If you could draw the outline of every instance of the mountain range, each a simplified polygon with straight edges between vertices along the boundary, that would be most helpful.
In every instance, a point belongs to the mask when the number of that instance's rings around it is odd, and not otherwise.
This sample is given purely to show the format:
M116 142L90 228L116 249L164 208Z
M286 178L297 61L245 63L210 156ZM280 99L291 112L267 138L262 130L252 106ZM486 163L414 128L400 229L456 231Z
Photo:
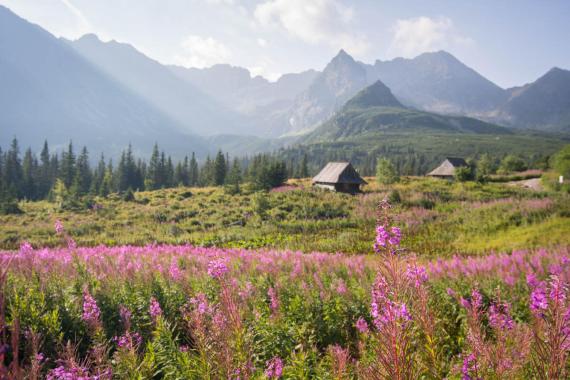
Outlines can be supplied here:
M363 130L405 128L418 132L421 125L463 133L477 133L477 127L486 133L502 134L511 132L496 125L517 129L570 133L570 71L554 68L534 82L516 88L502 89L445 51L422 54L412 59L399 58L367 64L355 60L342 49L321 72L313 70L284 75L275 82L251 74L247 69L223 64L201 69L164 65L146 56L130 45L114 41L104 42L94 35L87 35L75 41L59 39L0 5L0 139L5 141L16 135L24 144L37 146L46 138L58 147L71 139L77 144L87 144L91 150L115 152L130 143L145 154L156 141L174 154L195 151L200 156L219 148L253 152L299 142L346 138L348 134ZM349 120L343 129L334 131L339 121ZM395 117L399 122L386 122Z

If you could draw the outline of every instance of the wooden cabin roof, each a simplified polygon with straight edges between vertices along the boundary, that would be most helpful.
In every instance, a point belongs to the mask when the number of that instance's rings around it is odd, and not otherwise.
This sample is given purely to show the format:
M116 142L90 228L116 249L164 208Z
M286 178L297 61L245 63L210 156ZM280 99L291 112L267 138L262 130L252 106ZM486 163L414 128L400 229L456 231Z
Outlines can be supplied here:
M365 184L367 183L358 173L349 162L330 162L312 179L313 183L325 183L338 184L342 183L355 184Z

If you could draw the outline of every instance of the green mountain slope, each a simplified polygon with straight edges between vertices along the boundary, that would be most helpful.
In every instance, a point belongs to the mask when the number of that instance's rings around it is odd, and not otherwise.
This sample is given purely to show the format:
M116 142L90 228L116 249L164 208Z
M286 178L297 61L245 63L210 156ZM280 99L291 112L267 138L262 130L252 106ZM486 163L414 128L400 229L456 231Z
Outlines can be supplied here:
M468 117L447 116L406 108L394 97L389 88L378 80L372 85L362 90L350 100L346 104L339 112L309 135L305 142L321 142L345 140L356 140L369 136L380 136L384 134L424 135L429 134L483 134L508 135L514 133L508 129Z

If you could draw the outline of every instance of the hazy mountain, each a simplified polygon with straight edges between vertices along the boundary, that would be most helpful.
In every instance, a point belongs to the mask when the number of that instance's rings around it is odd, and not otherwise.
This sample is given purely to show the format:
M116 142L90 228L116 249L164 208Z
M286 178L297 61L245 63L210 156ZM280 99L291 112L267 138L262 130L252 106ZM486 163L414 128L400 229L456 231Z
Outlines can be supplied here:
M365 69L343 50L340 51L317 77L305 91L298 95L290 112L288 131L284 132L297 133L312 129L323 121L327 119L349 99L367 85L367 77Z
M461 116L447 116L406 108L394 97L389 88L379 81L372 85L362 90L350 100L334 116L311 133L305 142L326 142L367 138L375 138L382 139L391 134L408 135L415 136L416 139L424 136L436 134L485 134L502 135L513 133L506 128L498 126L475 119Z
M537 129L570 131L570 71L557 68L553 68L534 82L521 87L509 89L509 99L492 115L498 120L514 127L520 127Z
M185 81L182 81L168 68L142 54L130 45L112 41L105 43L101 41L94 35L90 34L70 43L81 55L119 82L150 103L157 107L189 131L204 135L212 135L220 133L232 133L245 134L254 131L247 119L225 107L221 102L216 101L199 88ZM226 78L220 77L220 83L227 83L228 87L232 85Z
M163 112L107 75L87 61L65 42L56 38L41 28L22 19L4 7L0 6L0 128L0 137L4 142L16 135L24 146L30 144L38 146L46 137L54 147L66 143L72 138L77 145L87 144L91 151L115 152L132 142L136 149L148 152L155 140L173 152L196 150L201 153L206 145L200 138L181 132L182 126Z
M251 77L250 72L246 69L225 64L219 64L211 67L202 69L171 66L172 72L189 83L201 89L213 98L222 103L227 107L247 117L254 126L256 133L263 136L279 136L287 125L287 117L296 95L300 93L309 86L318 73L314 70L310 70L300 73L285 74L275 82L271 82L260 76Z
M360 91L357 95L352 98L346 103L345 108L358 108L362 109L370 107L394 107L405 108L395 97L390 90L385 84L378 80L373 84Z
M431 53L424 53L412 59L397 58L389 61L376 61L374 65L365 65L370 81L379 79L392 89L395 95L405 103L420 109L438 113L474 115L483 114L494 109L508 98L507 92L462 63L452 55L443 51Z

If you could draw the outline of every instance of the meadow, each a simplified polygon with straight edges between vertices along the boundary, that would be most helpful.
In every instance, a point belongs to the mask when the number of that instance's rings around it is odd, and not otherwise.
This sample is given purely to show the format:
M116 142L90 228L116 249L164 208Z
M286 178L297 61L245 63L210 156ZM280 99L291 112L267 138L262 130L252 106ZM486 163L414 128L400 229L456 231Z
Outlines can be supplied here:
M426 257L445 257L455 253L470 254L554 246L567 242L567 234L570 224L570 203L566 194L550 191L536 192L509 186L503 183L458 183L415 177L407 177L390 187L378 186L371 177L363 195L353 196L310 189L308 180L290 180L289 185L267 193L249 191L245 185L240 194L230 195L220 187L196 188L179 188L136 193L133 201L125 201L120 195L91 199L89 205L80 210L62 211L54 201L19 202L24 214L0 216L0 249L17 249L23 239L37 247L56 247L61 242L53 230L53 222L60 219L80 246L114 245L189 244L197 246L231 248L267 248L355 254L372 253L370 242L374 238L375 204L386 196L392 202L397 222L404 232L404 244L410 250Z
M372 242L375 255L353 255L267 250L201 248L188 245L162 245L80 248L59 221L54 225L62 247L36 249L25 241L18 251L0 251L1 336L0 369L8 378L51 379L314 379L410 379L425 378L476 379L565 378L569 370L570 330L570 301L566 284L570 279L569 248L522 250L479 257L456 257L424 261L402 248L402 232L383 215Z
M252 192L244 186L241 193L232 195L222 188L180 188L136 193L133 200L116 195L92 199L86 209L62 211L54 201L19 202L24 214L0 216L0 373L0 378L34 379L522 379L568 378L570 343L569 255L570 207L567 193L552 190L534 191L500 183L460 183L409 177L387 188L370 182L363 194L353 196L310 189L306 180L290 180L288 185L268 192Z

